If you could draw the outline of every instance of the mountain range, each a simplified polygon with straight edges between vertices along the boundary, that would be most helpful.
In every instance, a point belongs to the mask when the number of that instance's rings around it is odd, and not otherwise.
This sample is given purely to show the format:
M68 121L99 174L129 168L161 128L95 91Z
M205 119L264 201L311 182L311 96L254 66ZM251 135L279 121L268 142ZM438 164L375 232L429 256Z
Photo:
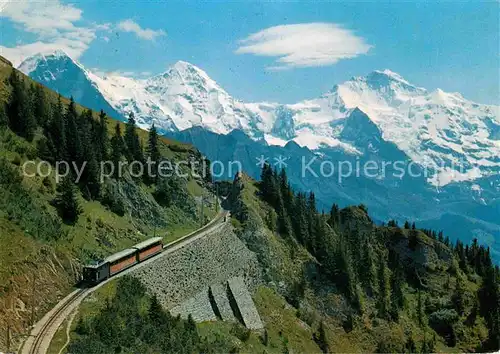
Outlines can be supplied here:
M234 98L198 67L180 60L164 73L145 79L136 79L115 74L104 75L90 71L61 51L28 57L18 68L27 75L65 96L73 96L76 101L92 109L103 109L110 115L124 120L133 111L139 126L149 128L153 123L161 133L194 144L211 159L226 162L239 160L247 172L256 177L260 169L255 159L263 155L272 162L279 157L285 157L290 180L295 188L314 191L325 209L334 201L342 204L365 203L380 222L389 218L416 220L423 226L433 227L467 240L476 237L492 247L494 256L500 256L500 225L500 112L498 106L479 104L466 99L458 93L447 93L439 89L430 91L412 84L398 74L388 70L375 71L363 77L356 77L337 85L319 97L292 104L267 102L247 103ZM396 177L392 174L374 178L352 176L340 182L338 170L328 176L302 176L302 160L312 161L311 168L318 172L325 161L334 162L402 161L407 169L411 167L423 173L417 177Z

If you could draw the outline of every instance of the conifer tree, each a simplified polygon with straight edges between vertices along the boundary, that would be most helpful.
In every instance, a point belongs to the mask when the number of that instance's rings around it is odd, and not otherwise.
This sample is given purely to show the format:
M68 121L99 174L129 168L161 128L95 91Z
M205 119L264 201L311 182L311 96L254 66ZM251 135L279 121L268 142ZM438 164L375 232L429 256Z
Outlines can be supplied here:
M377 277L377 273L375 253L371 244L368 239L365 239L361 248L363 253L361 261L360 273L360 277L367 289L369 294L372 296L378 294Z
M339 212L339 208L337 204L333 204L330 211L330 216L328 220L328 224L333 228L335 228L339 223L340 216Z
M81 167L85 163L85 168L83 170L81 180L79 181L82 192L86 199L95 199L99 197L100 186L99 179L99 165L96 158L96 151L100 150L93 143L93 137L94 133L93 128L94 121L90 110L86 110L81 114L80 131L82 150L82 160Z
M148 139L148 146L147 151L149 156L151 160L157 163L160 161L161 156L158 145L158 136L156 128L154 124L155 123L153 123L149 132Z
M390 306L390 287L388 270L385 258L382 251L379 256L378 267L378 280L379 284L378 295L378 316L381 318L388 318L388 314Z
M308 197L307 204L307 209L306 211L308 227L309 227L308 232L308 238L305 244L309 251L313 254L315 254L316 246L316 239L315 237L317 230L316 231L317 224L315 220L317 213L315 195L313 192L310 192Z
M64 118L66 141L67 154L70 161L74 161L80 165L83 159L82 153L81 138L78 124L79 116L76 110L75 102L71 96L70 102L65 113Z
M495 267L490 264L486 269L481 289L479 290L479 294L481 313L485 318L489 333L489 339L485 349L490 350L498 350L500 346L500 286L498 278L498 267Z
M274 170L270 166L270 165L266 163L263 166L261 174L261 182L260 187L263 198L272 206L275 207L277 206L278 200L279 187L276 174Z
M57 209L63 221L69 224L76 224L79 215L82 211L80 207L76 196L76 192L72 180L71 174L62 180L62 181L57 187L57 193L56 197L54 201L54 205Z
M30 95L25 88L22 79L21 80L14 69L13 69L9 78L9 82L12 88L11 94L7 106L7 115L9 119L9 125L12 131L30 141L33 139L36 127L36 123L33 114L33 103Z
M113 163L114 167L114 177L117 178L121 177L120 174L120 163L123 151L124 151L124 143L121 131L120 123L116 123L114 135L111 140L111 159Z
M408 247L413 251L415 250L418 243L418 231L416 230L410 230L408 236Z
M55 158L60 161L67 160L68 156L66 140L66 129L64 117L64 110L61 99L59 94L56 103L53 105L51 110L52 112L50 121L48 125L47 132L48 145L54 149Z
M136 122L134 116L134 114L130 111L128 120L126 124L124 138L123 138L127 148L127 157L129 161L143 161L143 155L140 143L139 137L136 130Z
M110 143L108 135L108 121L106 113L101 109L99 114L99 118L95 136L96 146L97 144L96 155L96 159L99 161L107 161L109 154Z
M34 116L38 125L44 127L47 123L50 117L49 104L48 106L46 96L42 86L37 84L31 86L31 94L33 99L34 111Z
M299 191L294 199L294 207L292 213L292 221L294 229L294 233L297 240L300 244L305 245L305 241L309 239L309 231L307 215L307 205L306 201L305 194Z
M464 281L463 280L459 274L457 274L456 281L455 289L452 297L452 301L455 308L458 313L459 314L463 314L463 313L465 309L466 298Z
M278 216L278 232L283 236L284 236L289 239L293 234L291 226L291 223L282 198L281 193L278 193L278 199L276 211Z
M290 187L286 171L283 167L281 170L278 178L280 191L285 208L288 214L289 214L291 210L293 207L293 193Z
M161 156L158 145L158 136L156 128L153 122L148 135L148 145L147 150L148 156L152 163L153 169L151 172L153 173L153 176L149 176L147 178L152 177L157 180L158 170L158 166L161 160Z

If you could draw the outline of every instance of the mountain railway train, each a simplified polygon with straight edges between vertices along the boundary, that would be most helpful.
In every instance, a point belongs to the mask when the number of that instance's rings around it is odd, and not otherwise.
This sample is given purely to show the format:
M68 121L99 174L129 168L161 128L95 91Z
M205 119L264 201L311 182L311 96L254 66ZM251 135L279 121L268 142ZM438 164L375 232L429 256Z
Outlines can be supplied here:
M84 266L83 271L83 282L91 285L95 285L108 278L114 275L162 252L163 248L163 237L153 237L124 250L107 257L102 261Z

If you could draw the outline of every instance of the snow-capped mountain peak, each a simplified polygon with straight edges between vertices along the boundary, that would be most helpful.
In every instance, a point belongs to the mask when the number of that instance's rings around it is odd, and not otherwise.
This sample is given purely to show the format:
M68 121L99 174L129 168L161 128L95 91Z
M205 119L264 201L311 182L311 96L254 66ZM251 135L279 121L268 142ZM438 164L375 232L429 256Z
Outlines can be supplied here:
M38 69L44 67L49 70L46 70L47 78L55 79L55 75L50 74L54 74L49 66L58 66L60 69L64 63L67 67L67 65L72 65L80 67L83 69L78 62L74 60L63 50L58 49L53 51L42 53L35 54L35 55L26 59L19 65L18 69L27 75L29 75Z
M362 153L351 140L356 137L355 127L369 127L386 141L393 143L415 162L433 169L437 178L431 181L437 184L444 184L457 179L448 173L454 164L462 163L467 170L456 177L461 180L496 173L500 170L500 116L498 106L481 105L467 100L457 93L447 93L439 89L430 92L409 82L400 75L387 69L374 71L366 76L353 78L337 85L320 97L292 104L262 103L245 103L233 98L201 69L185 61L179 61L163 73L147 79L139 80L113 74L101 76L86 69L60 50L53 53L33 56L22 63L20 69L32 77L67 96L73 95L76 101L94 109L102 108L117 117L125 117L131 112L135 113L139 126L147 128L153 123L162 132L182 130L197 126L219 134L227 134L236 129L242 131L255 140L264 140L271 145L285 145L292 141L312 150L335 147L352 154ZM349 135L343 127L356 109L360 109L377 128L368 123L350 125Z

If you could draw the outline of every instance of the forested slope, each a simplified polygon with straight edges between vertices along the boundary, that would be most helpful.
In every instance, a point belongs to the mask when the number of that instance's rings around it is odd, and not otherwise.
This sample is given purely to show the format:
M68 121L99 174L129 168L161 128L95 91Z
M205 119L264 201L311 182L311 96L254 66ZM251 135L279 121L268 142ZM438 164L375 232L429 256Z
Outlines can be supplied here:
M190 146L159 137L153 128L150 133L136 128L133 115L125 124L106 116L105 112L93 112L37 84L13 68L3 58L0 62L0 350L6 350L9 335L12 349L29 330L29 326L40 317L79 280L81 265L91 260L99 259L154 235L162 235L168 241L197 228L215 213L214 200L209 173L204 173L210 165L198 151ZM185 161L178 169L187 177L179 177L174 172L164 178L137 173L132 169L124 168L123 175L104 173L103 168L133 161L145 162L149 158L158 163L164 161L175 166L176 162ZM64 175L63 160L72 166L66 178L57 179L55 168L59 164ZM202 200L204 204L204 221L200 212Z
M454 245L440 232L418 229L418 225L408 222L400 227L393 221L379 227L373 223L366 208L362 205L340 209L334 204L328 213L316 211L314 194L294 192L289 186L285 171L278 172L265 165L259 183L242 174L234 181L232 197L232 215L238 219L239 236L256 252L265 271L269 290L281 295L293 309L298 317L313 333L309 340L315 342L323 351L340 352L436 352L495 351L499 349L499 268L492 263L489 249L478 244L475 239L471 245L465 245L459 241ZM267 331L285 336L289 324L267 321ZM297 350L292 339L286 339L290 350Z

